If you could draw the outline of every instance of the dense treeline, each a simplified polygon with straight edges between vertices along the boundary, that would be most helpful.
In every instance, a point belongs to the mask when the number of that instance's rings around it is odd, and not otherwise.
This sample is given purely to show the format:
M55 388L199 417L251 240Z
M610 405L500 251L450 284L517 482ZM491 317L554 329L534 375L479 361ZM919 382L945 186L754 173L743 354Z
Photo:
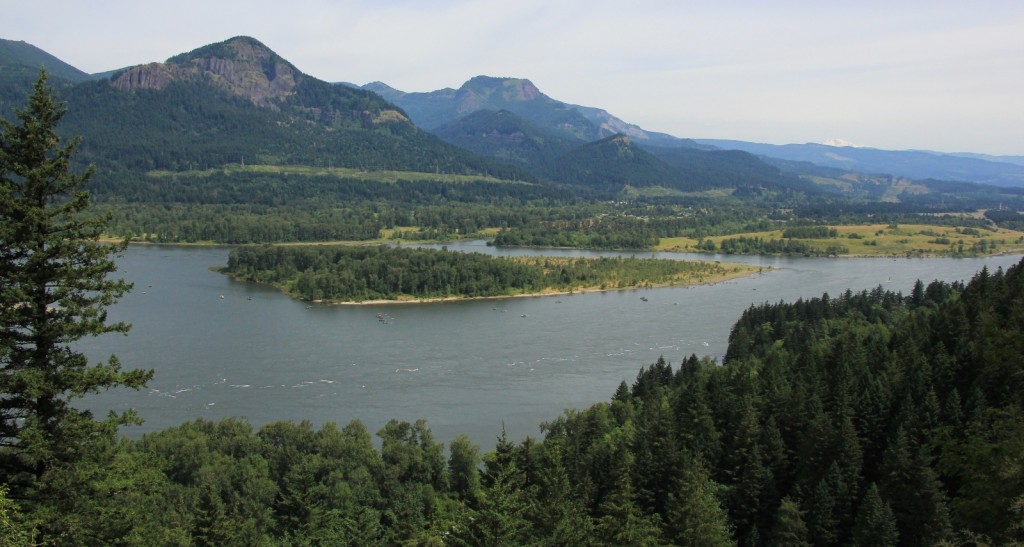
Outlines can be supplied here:
M520 226L533 219L570 214L550 207L551 202L573 207L574 200L555 188L531 184L498 184L483 182L447 183L436 181L398 181L390 183L323 176L272 174L218 173L205 175L185 174L163 177L142 177L112 182L105 180L93 185L100 209L112 215L110 230L114 235L130 235L160 243L189 243L205 241L230 244L311 241L364 240L382 237L381 229L412 226L401 235L406 239L463 237L489 227Z
M386 299L456 297L485 297L551 291L568 291L583 288L619 288L708 281L733 271L718 263L673 261L631 258L579 258L495 257L479 253L450 252L442 250L387 247L240 247L231 252L224 272L240 280L272 284L303 300L358 301Z
M789 239L780 239L740 236L739 237L723 239L717 248L712 240L705 240L698 245L699 250L712 251L717 250L724 254L775 254L809 256L829 256L849 253L849 249L843 245L830 244L823 250L803 242Z
M643 249L652 247L658 243L659 238L651 224L639 218L627 216L615 216L592 219L562 220L551 222L535 222L528 226L516 229L500 231L491 242L497 246L562 247L573 248L606 249Z
M287 168L280 168L280 173L218 170L202 172L120 177L108 176L92 182L89 189L100 199L113 199L134 203L189 203L271 205L315 204L330 205L369 201L415 204L468 203L504 203L512 205L545 200L569 204L573 197L563 190L544 185L503 183L481 180L453 183L434 180L399 180L387 182L365 179L343 177L326 174L305 174L298 168L291 174Z
M800 226L794 226L784 229L782 236L784 238L819 239L823 239L834 238L838 236L838 230L824 226L802 225Z
M283 206L192 204L160 205L152 204L123 204L116 207L105 203L97 210L111 213L110 232L117 235L132 237L140 241L160 243L185 243L212 242L226 244L247 244L269 242L362 241L379 238L387 222L371 207L341 207L317 209L311 207Z
M1024 337L1024 262L1005 272L982 271L967 284L917 283L908 295L876 290L751 307L733 327L724 364L691 356L675 368L663 360L642 369L631 386L623 382L610 401L567 413L541 426L545 437L514 443L503 437L484 455L463 436L446 447L433 439L425 423L391 422L378 432L379 449L363 425L271 423L256 430L242 421L197 421L129 441L96 438L76 466L53 469L40 485L47 496L22 502L0 530L11 545L28 529L57 544L123 542L174 545L382 545L389 544L520 545L974 545L1024 542L1024 381L1020 358ZM0 504L9 511L21 498L14 492Z
M735 203L709 208L661 203L632 202L601 207L577 208L576 213L542 216L534 215L521 225L499 232L491 242L497 246L567 247L602 249L644 249L656 245L660 238L685 236L701 238L712 235L775 229L777 223L765 218L769 211Z
M273 284L300 298L307 300L356 301L387 299L395 299L401 296L421 298L459 296L473 297L502 295L517 292L538 291L543 285L543 271L514 261L499 259L478 253L462 253L433 250L398 248L384 246L366 247L256 247L235 249L230 253L225 273L240 280Z
M1024 231L1024 215L1016 211L1006 210L987 210L984 215L987 219L1002 227L1020 231Z

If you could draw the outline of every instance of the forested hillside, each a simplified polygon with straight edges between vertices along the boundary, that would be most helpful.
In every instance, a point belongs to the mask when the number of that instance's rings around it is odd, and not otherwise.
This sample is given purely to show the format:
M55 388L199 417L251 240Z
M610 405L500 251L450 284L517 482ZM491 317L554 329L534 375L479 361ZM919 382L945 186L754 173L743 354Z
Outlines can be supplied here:
M479 110L473 113L434 129L434 133L446 141L484 156L537 171L542 171L559 157L580 144L579 142L536 126L508 110Z
M343 426L279 422L258 429L233 419L217 423L200 420L131 441L92 443L77 466L54 469L43 484L50 497L22 505L11 526L92 538L94 542L159 540L164 544L235 545L269 544L640 545L979 545L1024 542L1024 368L1024 261L1005 272L980 271L968 284L917 283L907 295L877 290L750 307L734 326L724 364L691 356L676 367L662 360L641 369L631 386L623 382L609 402L566 413L541 426L544 438L515 441L502 436L484 455L463 436L443 447L424 423L391 422L378 433L378 449L359 421Z
M8 42L0 53L0 102L18 104L35 78L40 60L68 71L68 79L54 77L53 84L69 108L60 133L83 138L74 161L97 166L89 187L98 209L113 216L108 235L168 243L263 243L339 240L494 238L495 244L627 249L654 248L669 238L701 238L734 234L749 240L733 252L807 252L802 248L749 244L750 232L781 229L795 223L865 224L942 222L949 226L974 226L978 210L988 210L987 220L1009 226L1024 207L1024 194L1018 189L852 173L795 162L767 163L749 153L698 149L696 143L643 131L598 109L588 109L548 98L527 80L479 77L460 88L425 94L404 94L381 85L366 87L385 94L325 82L306 74L255 39L241 36L152 63L111 72L94 80L28 44ZM445 113L444 141L409 122L417 116L387 101L386 97L402 98L418 108Z
M26 42L0 39L0 116L10 117L15 107L19 106L31 91L33 82L37 76L40 68L45 68L51 75L53 83L61 87L69 87L75 83L90 78L87 74L63 62L46 52Z
M361 168L475 174L528 178L523 172L484 159L446 143L413 125L400 110L372 92L332 85L305 74L259 42L249 37L237 37L156 63L130 68L107 79L77 85L64 93L70 109L63 129L67 134L84 136L80 159L100 166L100 174L130 172L136 176L152 169L179 171L200 170L236 163L281 165L342 166Z

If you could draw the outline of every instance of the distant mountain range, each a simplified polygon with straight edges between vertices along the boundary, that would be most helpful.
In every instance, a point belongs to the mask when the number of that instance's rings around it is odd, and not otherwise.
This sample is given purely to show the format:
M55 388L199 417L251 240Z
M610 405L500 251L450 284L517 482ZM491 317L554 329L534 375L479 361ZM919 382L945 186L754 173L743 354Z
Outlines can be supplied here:
M819 144L770 145L733 140L685 139L661 133L650 132L617 118L601 109L575 105L549 98L527 79L476 76L457 89L448 88L429 92L406 92L395 89L382 82L374 82L361 87L373 91L399 106L420 126L462 146L467 140L465 131L453 134L452 125L465 116L482 111L506 111L514 114L551 136L558 135L571 140L593 141L622 133L642 147L680 147L745 151L755 155L871 174L885 174L908 178L983 183L1001 186L1024 187L1024 157L961 153L953 154L925 151L891 151L860 147ZM471 121L473 126L479 127L481 119Z
M62 130L84 136L80 159L96 164L113 179L125 172L209 169L233 163L351 167L363 169L486 175L520 181L546 181L611 194L629 189L661 188L675 192L697 192L713 188L819 192L896 198L884 189L895 182L883 177L855 177L836 182L843 172L884 173L901 177L983 182L1024 188L1024 165L983 157L812 145L771 146L737 141L696 141L648 131L597 108L575 105L548 97L527 79L476 76L455 89L409 94L379 82L361 86L328 83L304 73L257 40L242 36L177 55L167 60L89 76L30 44L0 40L0 112L8 112L23 100L42 65L70 107Z
M512 112L532 124L569 138L587 142L598 140L617 134L624 134L636 142L663 145L677 145L681 139L662 133L648 132L637 126L626 122L601 109L570 104L553 99L544 94L529 80L518 78L500 78L485 76L477 76L464 83L458 90L449 88L425 93L416 92L410 93L397 90L381 82L374 82L361 87L375 92L404 109L417 124L429 130L434 130L469 114L482 110Z
M973 182L1013 187L1024 187L1024 157L1005 157L976 154L950 154L926 151L891 151L865 147L837 146L810 143L804 144L773 145L731 140L698 139L697 142L723 149L742 150L756 155L793 161L809 162L820 166L865 173L896 175L913 179L934 179L950 181Z
M661 133L650 132L613 116L605 110L571 104L549 98L527 79L477 76L464 83L459 89L446 89L424 93L405 93L377 81L363 86L400 106L414 122L451 143L486 157L524 167L542 179L609 192L630 188L658 187L681 192L701 191L712 188L768 187L814 189L793 175L788 175L745 152L712 153L713 147ZM744 166L738 170L732 166L734 162Z

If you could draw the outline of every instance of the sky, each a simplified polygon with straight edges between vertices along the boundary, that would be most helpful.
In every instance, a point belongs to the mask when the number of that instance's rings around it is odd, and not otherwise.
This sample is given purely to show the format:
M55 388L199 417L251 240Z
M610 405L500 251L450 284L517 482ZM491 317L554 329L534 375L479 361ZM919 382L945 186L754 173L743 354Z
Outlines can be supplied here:
M407 93L457 87L475 75L528 78L547 96L569 103L601 108L630 123L680 137L730 139L779 144L840 140L857 145L893 150L914 149L1024 156L1024 0L925 1L685 0L479 0L292 0L288 2L256 0L0 0L0 38L27 41L89 74L155 61L240 35L253 36L306 73L325 81L363 84L378 80Z

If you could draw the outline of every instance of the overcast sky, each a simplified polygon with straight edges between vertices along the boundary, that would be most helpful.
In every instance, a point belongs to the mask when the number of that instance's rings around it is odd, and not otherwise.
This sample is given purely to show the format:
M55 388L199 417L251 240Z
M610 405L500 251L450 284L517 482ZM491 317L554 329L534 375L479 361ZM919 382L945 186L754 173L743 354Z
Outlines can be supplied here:
M1024 155L1024 0L941 1L897 0L824 1L634 0L627 1L491 0L478 1L332 0L182 0L154 2L143 0L0 0L0 38L28 42L89 73L156 61L241 34L255 37L306 73L324 80L363 84L378 80L404 91L425 91L458 86L476 74L528 78L552 99L599 108L646 129L690 138L722 138L781 144L839 140L887 149L921 149Z

